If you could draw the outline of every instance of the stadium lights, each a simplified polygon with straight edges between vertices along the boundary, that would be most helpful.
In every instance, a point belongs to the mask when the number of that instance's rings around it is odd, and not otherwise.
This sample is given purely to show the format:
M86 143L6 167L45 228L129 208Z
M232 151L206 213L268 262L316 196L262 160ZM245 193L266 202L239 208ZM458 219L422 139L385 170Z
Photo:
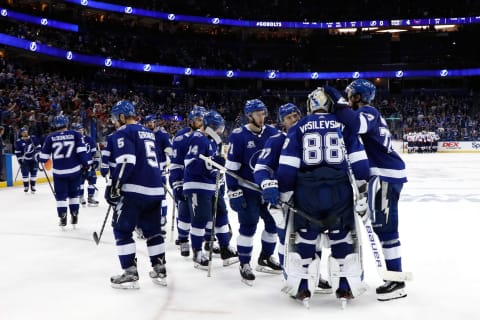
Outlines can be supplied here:
M312 71L304 72L284 72L280 70L252 71L203 69L177 66L169 66L150 63L148 64L137 62L118 60L107 57L89 55L54 47L31 40L18 38L7 34L0 33L0 44L21 49L32 53L45 55L57 58L61 60L93 65L103 68L113 68L141 72L155 73L177 75L183 75L189 77L201 77L227 79L235 79L242 78L246 79L281 80L322 80L371 78L410 78L461 77L480 76L480 68L462 69L420 70L365 71L329 72Z

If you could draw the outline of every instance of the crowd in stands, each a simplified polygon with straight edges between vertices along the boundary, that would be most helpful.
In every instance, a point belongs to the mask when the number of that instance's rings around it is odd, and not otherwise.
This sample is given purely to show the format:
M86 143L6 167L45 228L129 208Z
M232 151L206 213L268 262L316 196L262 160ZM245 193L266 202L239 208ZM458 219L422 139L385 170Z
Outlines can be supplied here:
M52 118L60 113L67 115L70 119L70 123L76 122L84 124L88 129L93 122L96 129L96 141L102 141L113 129L112 124L109 120L109 110L114 103L125 98L137 105L140 117L150 114L156 114L167 131L173 136L177 130L186 125L185 116L193 105L203 105L224 115L228 123L224 138L227 139L231 129L241 124L243 120L242 113L243 104L247 99L260 98L269 106L269 117L271 125L276 123L276 110L282 103L293 102L304 111L306 97L309 91L265 90L258 96L251 96L247 90L207 89L190 91L176 87L157 87L153 94L140 86L131 90L120 90L114 87L115 81L104 87L92 87L93 80L68 77L53 73L36 73L24 69L18 64L10 63L5 59L0 59L0 125L5 127L4 141L12 145L19 127L27 126L31 134L41 137L49 133ZM480 115L477 111L478 98L475 94L463 91L451 93L441 91L435 92L416 91L402 96L389 95L385 93L379 95L374 102L388 122L394 133L400 140L404 133L423 130L436 132L442 140L462 140L477 139L480 128Z

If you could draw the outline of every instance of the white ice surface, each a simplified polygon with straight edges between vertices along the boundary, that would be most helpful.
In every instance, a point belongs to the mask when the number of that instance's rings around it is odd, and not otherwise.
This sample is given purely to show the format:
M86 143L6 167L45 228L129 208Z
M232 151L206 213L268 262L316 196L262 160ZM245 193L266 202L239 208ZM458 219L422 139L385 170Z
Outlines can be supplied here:
M375 269L369 247L364 245L365 261L365 280L370 288L366 293L350 302L345 310L341 310L340 304L333 295L313 295L310 306L307 310L281 292L281 276L258 273L253 288L241 283L237 264L227 267L222 266L220 258L214 257L212 275L209 279L206 272L194 268L192 260L181 257L178 249L170 239L171 210L168 215L167 257L168 287L160 287L152 283L148 276L150 269L144 241L137 241L138 258L141 288L137 290L119 290L111 288L109 282L110 275L121 273L109 220L99 246L95 245L91 234L100 230L108 206L99 194L100 207L81 208L78 228L74 231L69 224L66 231L60 230L53 196L47 184L40 184L36 195L25 195L21 187L0 189L0 276L0 320L33 319L106 319L191 320L242 319L356 319L480 319L479 299L480 295L479 259L480 193L480 154L402 154L407 166L409 182L404 186L400 202L400 229L404 270L413 272L415 279L407 284L408 298L378 303L373 290L382 282ZM258 253L260 232L257 231L252 262L254 266ZM238 228L236 216L233 212L230 216L235 242ZM104 180L100 176L98 186L103 194Z

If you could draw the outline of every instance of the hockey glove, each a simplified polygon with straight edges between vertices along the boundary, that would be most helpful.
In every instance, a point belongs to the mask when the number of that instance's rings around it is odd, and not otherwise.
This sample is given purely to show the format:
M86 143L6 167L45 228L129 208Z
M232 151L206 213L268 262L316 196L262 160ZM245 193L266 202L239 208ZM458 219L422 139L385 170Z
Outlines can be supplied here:
M265 202L269 203L275 206L279 204L280 198L280 193L278 187L278 181L276 180L264 180L261 184L262 192L262 196Z
M172 189L174 198L178 201L179 200L184 200L185 198L183 194L183 181L176 181L172 183Z
M102 177L106 177L109 172L109 166L107 165L102 164L100 168L100 172L102 176Z
M91 169L95 171L100 167L100 161L96 160L93 160L92 164Z
M323 87L325 94L331 99L334 104L337 103L341 103L341 101L345 102L345 99L344 99L342 94L335 88L327 85Z
M111 185L107 185L104 196L107 203L111 205L111 206L115 206L119 203L120 199L121 196L119 191L114 189L113 190Z
M237 212L237 213L243 210L247 207L247 204L245 199L243 195L243 191L240 189L236 190L227 192L229 198L229 202L231 209Z
M90 167L89 165L83 165L81 170L81 174L82 178L86 179L89 175Z

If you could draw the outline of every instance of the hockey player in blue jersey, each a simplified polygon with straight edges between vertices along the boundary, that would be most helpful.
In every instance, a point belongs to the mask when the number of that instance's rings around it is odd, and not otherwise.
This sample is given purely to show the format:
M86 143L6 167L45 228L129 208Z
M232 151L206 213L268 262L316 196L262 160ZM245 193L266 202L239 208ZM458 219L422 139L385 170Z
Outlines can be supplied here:
M111 180L107 185L105 196L108 203L114 207L114 211L112 223L115 240L121 266L124 271L121 275L111 277L111 285L115 288L139 289L135 242L131 235L137 225L141 228L146 239L147 250L153 270L149 274L155 284L166 286L165 248L164 239L161 234L160 214L161 202L165 197L155 143L155 136L153 132L136 122L136 112L134 106L129 101L123 100L113 105L111 113L112 117L120 126L111 138L111 158L115 159L116 165L110 174Z
M241 182L230 176L226 176L226 180L230 207L237 212L240 226L237 242L237 249L240 261L240 272L243 282L248 285L253 285L255 276L250 265L254 238L260 217L264 222L264 228L261 239L262 248L257 263L256 271L274 273L278 274L282 273L282 268L273 256L277 240L276 225L267 208L267 204L263 201L261 193L253 189L247 184ZM249 123L234 130L229 137L229 147L225 167L246 180L254 182L253 172L255 165L267 139L278 133L277 129L264 123L267 115L267 107L260 99L246 100L244 111Z
M182 256L187 257L190 255L190 248L189 237L191 225L191 219L185 195L183 194L184 172L184 164L185 156L188 150L188 140L193 131L200 129L203 125L203 118L207 111L203 106L194 106L188 115L187 119L188 123L188 127L180 130L174 138L172 144L172 157L171 155L169 182L172 188L173 193L178 211L177 224L178 242L180 246L180 251Z
M162 127L157 127L156 125L157 117L154 115L147 115L144 120L145 126L154 132L155 136L158 160L160 164L160 168L162 175L162 182L165 188L167 184L167 157L170 157L172 152L172 145L170 141L170 137L166 130ZM167 202L166 198L162 201L161 214L162 233L165 237L166 232L165 228L167 221L167 215L168 209Z
M371 176L368 186L368 198L373 228L381 242L387 270L396 271L402 271L402 267L398 226L398 203L403 184L407 182L405 163L393 148L392 137L386 122L377 109L371 105L376 93L376 86L371 82L364 79L357 79L350 83L345 90L347 96L348 104L346 104L341 94L335 88L326 86L325 90L334 102L342 102L335 105L335 113L341 121L354 132L361 135L370 164ZM406 296L405 282L385 281L383 285L376 289L378 300L385 301Z
M262 151L255 165L254 174L255 182L261 187L263 200L275 207L279 206L279 196L277 174L278 163L281 150L285 140L287 131L301 118L301 113L298 107L290 102L279 107L278 112L278 116L279 124L283 127L285 131L279 132L271 137L266 141ZM283 265L285 232L285 224L284 217L277 214L276 207L270 211L276 222L279 241L278 253L280 265Z
M215 234L218 239L224 267L239 261L238 256L234 249L229 246L228 212L223 197L221 181L218 170L199 158L200 154L212 158L217 161L219 156L218 149L221 142L220 136L225 127L224 121L220 114L215 111L210 111L205 114L203 118L203 125L200 129L193 132L188 140L188 150L184 161L185 165L184 176L183 193L187 196L188 206L191 218L191 228L190 232L191 244L193 255L194 266L204 270L208 269L209 259L204 254L202 250L202 243L205 237L205 229L208 222L212 220L213 215L216 215L215 224ZM216 210L214 213L214 203L217 202ZM214 196L217 191L217 200Z
M91 136L85 135L84 126L79 123L72 123L71 129L79 132L82 136L84 141L88 156L90 165L90 169L85 176L82 176L79 188L80 205L85 206L88 200L88 206L98 206L99 202L93 198L96 190L96 184L97 180L96 171L100 165L100 160L97 156L97 150L96 145ZM87 201L85 201L84 194L85 190L84 189L85 180L88 184L87 191Z
M296 252L289 252L286 263L287 280L284 291L299 300L307 302L317 284L315 275L319 274L320 261L315 255L318 235L326 231L330 241L331 255L329 262L332 278L332 285L335 290L337 298L344 300L350 299L362 293L365 289L361 282L362 270L359 254L354 252L353 240L351 232L355 227L353 192L348 173L348 167L344 153L339 141L338 131L340 124L334 114L330 113L332 105L320 87L308 95L307 106L308 116L301 119L288 133L280 156L278 182L282 201L292 202L295 207L301 210L320 223L316 223L299 215L295 215L293 221L296 233L295 246ZM368 161L362 145L357 135L353 135L344 130L343 135L352 167L358 179L367 179L369 175Z
M68 123L68 119L62 115L54 117L53 123L56 131L48 135L39 154L38 161L44 164L51 156L53 171L53 181L57 206L57 213L60 220L59 224L62 228L66 226L67 222L67 197L71 218L71 223L74 227L78 223L79 205L78 189L80 182L81 176L89 171L89 165L87 151L84 143L81 134L75 131L67 129Z
M33 195L36 191L36 181L38 169L38 163L36 159L38 153L41 147L39 140L34 136L29 135L27 128L23 127L19 129L19 137L15 143L15 153L22 175L23 180L24 192L26 193L30 190Z
M100 172L103 178L108 178L107 176L111 170L111 168L115 168L116 164L112 158L111 160L111 150L112 144L111 137L112 139L112 134L108 134L106 138L102 148L101 151L101 159Z

